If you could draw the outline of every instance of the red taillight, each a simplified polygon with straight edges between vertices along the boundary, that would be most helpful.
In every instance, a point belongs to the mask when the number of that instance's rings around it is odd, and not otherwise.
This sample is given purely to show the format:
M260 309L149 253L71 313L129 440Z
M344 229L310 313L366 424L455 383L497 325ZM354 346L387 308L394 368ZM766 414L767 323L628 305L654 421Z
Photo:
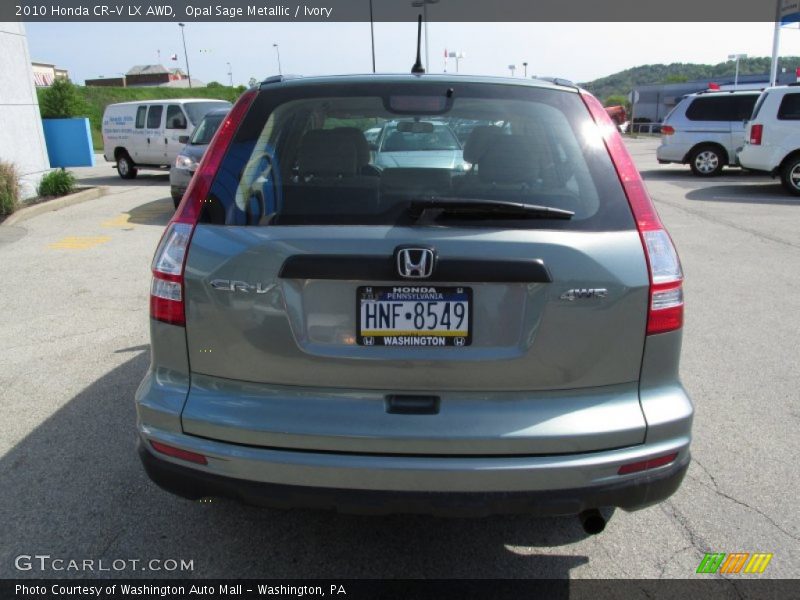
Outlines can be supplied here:
M683 274L679 259L671 239L663 226L635 165L621 137L598 100L586 92L582 92L582 97L593 118L602 131L606 146L619 176L630 205L642 241L650 277L650 302L648 308L647 335L669 332L682 327L684 307L683 294Z
M152 265L153 278L151 283L150 306L151 318L171 324L181 326L185 326L184 280L183 275L190 241L200 214L202 205L208 194L213 180L237 128L257 94L257 90L249 90L240 97L216 132L188 187L175 214L165 230L154 257Z
M150 440L151 446L157 451L163 454L176 458L190 462L203 465L207 465L207 459L204 455L185 450L178 448L152 440Z
M759 124L755 124L751 126L749 142L752 145L761 145L763 136L763 125Z
M661 129L661 133L664 135L672 135L676 132L675 131L674 127L667 125L662 125Z
M672 463L677 458L678 454L677 452L655 458L640 461L623 465L619 468L618 473L620 475L628 474L656 468Z

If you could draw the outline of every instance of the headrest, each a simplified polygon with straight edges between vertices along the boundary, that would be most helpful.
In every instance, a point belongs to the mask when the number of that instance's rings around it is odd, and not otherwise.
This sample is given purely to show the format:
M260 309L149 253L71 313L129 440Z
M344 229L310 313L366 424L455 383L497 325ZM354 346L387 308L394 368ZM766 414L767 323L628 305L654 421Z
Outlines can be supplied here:
M463 152L464 160L470 163L476 164L480 162L492 139L496 136L501 135L501 131L499 127L493 126L476 126L471 132L464 145Z
M531 182L538 176L537 150L533 140L530 136L500 135L491 139L489 146L480 161L478 172L480 180L487 183L508 184Z
M357 151L351 135L338 133L334 130L318 130L306 131L301 141L298 156L299 176L304 177L312 176L321 177L344 177L355 176L358 170L357 161Z
M355 127L340 127L331 130L338 135L341 135L349 139L354 145L356 149L357 165L359 169L370 163L370 149L366 138L361 130Z

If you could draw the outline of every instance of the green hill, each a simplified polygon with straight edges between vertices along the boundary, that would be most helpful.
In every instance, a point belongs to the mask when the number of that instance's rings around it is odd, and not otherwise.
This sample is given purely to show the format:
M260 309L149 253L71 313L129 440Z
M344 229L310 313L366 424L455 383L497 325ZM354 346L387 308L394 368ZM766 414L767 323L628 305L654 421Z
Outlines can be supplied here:
M710 82L717 78L735 75L735 61L729 61L713 65L689 63L656 64L634 67L581 85L603 100L613 95L626 95L637 85L669 83L698 80L706 80ZM762 74L770 72L770 57L744 59L740 61L740 74ZM792 73L800 64L800 57L781 57L780 67Z

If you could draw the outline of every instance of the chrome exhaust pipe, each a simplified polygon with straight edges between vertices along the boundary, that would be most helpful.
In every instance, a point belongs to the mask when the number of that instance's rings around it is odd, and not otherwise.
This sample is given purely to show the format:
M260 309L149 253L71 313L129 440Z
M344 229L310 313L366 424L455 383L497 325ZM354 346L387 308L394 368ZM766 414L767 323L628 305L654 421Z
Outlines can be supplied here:
M606 524L606 520L600 512L596 509L589 509L582 512L577 516L585 532L590 535L595 535L601 533L604 529Z

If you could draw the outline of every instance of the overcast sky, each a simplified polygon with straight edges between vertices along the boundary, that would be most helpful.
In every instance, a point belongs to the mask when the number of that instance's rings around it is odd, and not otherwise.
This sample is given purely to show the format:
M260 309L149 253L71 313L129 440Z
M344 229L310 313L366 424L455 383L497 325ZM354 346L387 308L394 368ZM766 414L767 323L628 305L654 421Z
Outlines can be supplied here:
M725 61L729 53L745 53L751 56L771 56L773 23L429 23L430 72L442 72L444 49L466 53L459 71L473 74L509 75L508 64L517 64L517 77L522 75L522 61L528 61L528 75L558 76L577 81L587 81L641 64L681 62L714 63ZM231 62L235 85L278 73L274 42L279 44L283 72L307 75L371 72L370 35L369 23L222 23L188 23L185 28L191 74L202 81L228 83L226 62ZM179 27L174 23L28 23L26 27L32 60L53 63L68 69L74 82L82 83L86 78L118 75L136 64L160 64L185 67ZM375 23L377 70L381 72L407 72L413 63L416 38L416 23ZM782 31L782 55L800 55L800 31L796 27ZM175 52L180 59L176 62L169 59ZM451 59L448 71L456 68Z

